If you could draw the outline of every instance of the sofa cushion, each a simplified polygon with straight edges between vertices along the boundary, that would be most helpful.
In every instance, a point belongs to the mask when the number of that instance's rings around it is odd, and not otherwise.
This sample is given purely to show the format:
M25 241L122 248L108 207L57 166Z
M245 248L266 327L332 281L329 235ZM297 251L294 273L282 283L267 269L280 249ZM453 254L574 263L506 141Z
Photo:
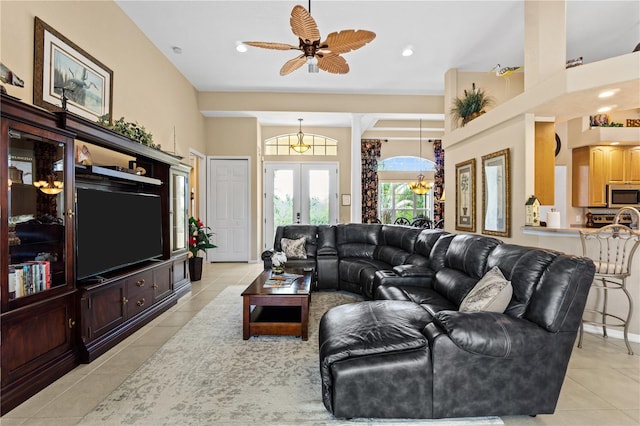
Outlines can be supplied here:
M488 271L463 300L458 311L465 312L486 311L503 313L509 304L513 292L511 284L503 275L497 266Z
M276 228L276 232L274 240L274 251L284 251L281 242L283 238L295 240L304 237L305 239L305 248L307 257L315 258L317 253L317 241L318 227L314 225L310 225L292 224L293 225L279 226Z
M382 245L384 246L377 246L374 252L373 257L378 260L380 260L392 266L400 265L404 263L410 253L400 248L392 246Z
M486 271L486 264L488 256L501 241L494 238L469 234L459 234L454 237L446 252L446 257L445 266L463 272L467 275L479 279L483 276Z
M282 238L281 242L282 248L288 259L306 259L307 257L305 247L305 237L300 237L302 238L296 239Z
M466 275L465 273L455 269L445 268L436 273L433 283L433 287L436 291L455 304L456 308L462 303L462 301L480 279L475 277Z
M510 358L525 356L539 352L543 349L549 338L549 334L544 330L533 323L528 321L493 312L466 312L442 311L435 314L432 321L448 334L451 340L459 347L472 353L491 357Z
M362 284L362 277L363 271L368 270L370 271L370 277L372 282L375 274L375 271L383 269L390 269L389 265L378 260L367 258L357 258L352 258L339 259L339 270L340 282L344 281L352 283L357 283L360 288Z
M383 225L375 224L337 224L335 228L336 243L339 257L342 258L356 257L363 258L373 258L374 249L381 243L381 238L380 233Z
M383 225L381 232L382 240L381 245L396 247L406 252L413 253L416 241L422 230L419 228L408 227L393 225Z
M487 267L491 268L495 266L499 266L505 277L511 281L513 290L513 294L512 299L505 313L515 317L522 318L539 281L544 272L560 253L551 250L534 248L509 244L503 244L496 247L490 255L487 261Z

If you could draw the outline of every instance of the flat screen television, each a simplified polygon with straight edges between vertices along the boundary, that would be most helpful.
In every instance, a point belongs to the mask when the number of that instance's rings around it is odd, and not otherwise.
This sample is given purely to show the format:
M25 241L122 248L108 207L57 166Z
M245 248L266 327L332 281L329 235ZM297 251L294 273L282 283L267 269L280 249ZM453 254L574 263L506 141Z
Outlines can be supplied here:
M162 256L162 221L161 200L158 195L143 193L123 192L77 187L76 221L76 271L77 279L84 279L123 267Z

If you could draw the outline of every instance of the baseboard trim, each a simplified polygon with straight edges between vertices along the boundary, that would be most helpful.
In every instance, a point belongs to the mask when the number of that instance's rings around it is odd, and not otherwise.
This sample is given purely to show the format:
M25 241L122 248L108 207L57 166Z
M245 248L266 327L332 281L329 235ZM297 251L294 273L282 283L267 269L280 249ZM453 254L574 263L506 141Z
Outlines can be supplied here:
M624 334L622 330L618 327L613 327L609 326L607 329L607 333L608 337L623 340L624 338ZM589 333L598 335L602 336L602 327L591 324L584 324L584 331ZM638 334L628 333L628 341L636 343L640 343L640 335Z

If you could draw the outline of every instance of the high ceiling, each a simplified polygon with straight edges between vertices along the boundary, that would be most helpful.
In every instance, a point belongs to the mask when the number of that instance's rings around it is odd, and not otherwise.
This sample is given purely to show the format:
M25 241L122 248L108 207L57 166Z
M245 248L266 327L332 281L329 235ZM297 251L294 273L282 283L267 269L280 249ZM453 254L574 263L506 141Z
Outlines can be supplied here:
M240 91L357 94L444 94L444 73L451 68L467 71L488 71L498 63L504 66L522 65L524 61L524 1L418 1L314 0L311 4L311 14L317 23L323 40L329 32L345 29L367 29L378 35L370 44L344 55L352 70L346 75L335 75L324 72L309 74L304 67L286 76L279 76L280 67L300 52L261 49L250 47L246 53L236 52L237 43L244 41L270 41L297 45L297 38L291 31L289 19L292 8L298 3L308 8L308 1L144 1L116 0L120 7L193 85L199 91ZM582 57L588 63L631 52L640 39L640 1L578 1L568 0L567 5L567 58ZM305 125L324 126L347 126L350 118L344 114L325 114L320 111L316 114L305 113ZM300 114L252 111L263 125L295 125ZM409 57L401 56L402 50L410 45L415 53ZM181 54L174 53L174 47L180 48Z

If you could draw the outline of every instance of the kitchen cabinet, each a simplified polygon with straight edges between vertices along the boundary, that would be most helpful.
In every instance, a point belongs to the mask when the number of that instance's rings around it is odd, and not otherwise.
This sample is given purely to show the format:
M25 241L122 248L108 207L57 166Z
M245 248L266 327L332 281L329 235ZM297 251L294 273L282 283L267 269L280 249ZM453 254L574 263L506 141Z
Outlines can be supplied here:
M640 147L622 146L586 146L573 149L572 158L572 206L577 207L607 207L606 188L607 183L640 183Z
M534 193L542 205L555 205L555 150L556 146L555 133L555 123L551 122L535 122L535 178Z
M630 183L640 184L640 147L628 147L625 151L625 180Z

